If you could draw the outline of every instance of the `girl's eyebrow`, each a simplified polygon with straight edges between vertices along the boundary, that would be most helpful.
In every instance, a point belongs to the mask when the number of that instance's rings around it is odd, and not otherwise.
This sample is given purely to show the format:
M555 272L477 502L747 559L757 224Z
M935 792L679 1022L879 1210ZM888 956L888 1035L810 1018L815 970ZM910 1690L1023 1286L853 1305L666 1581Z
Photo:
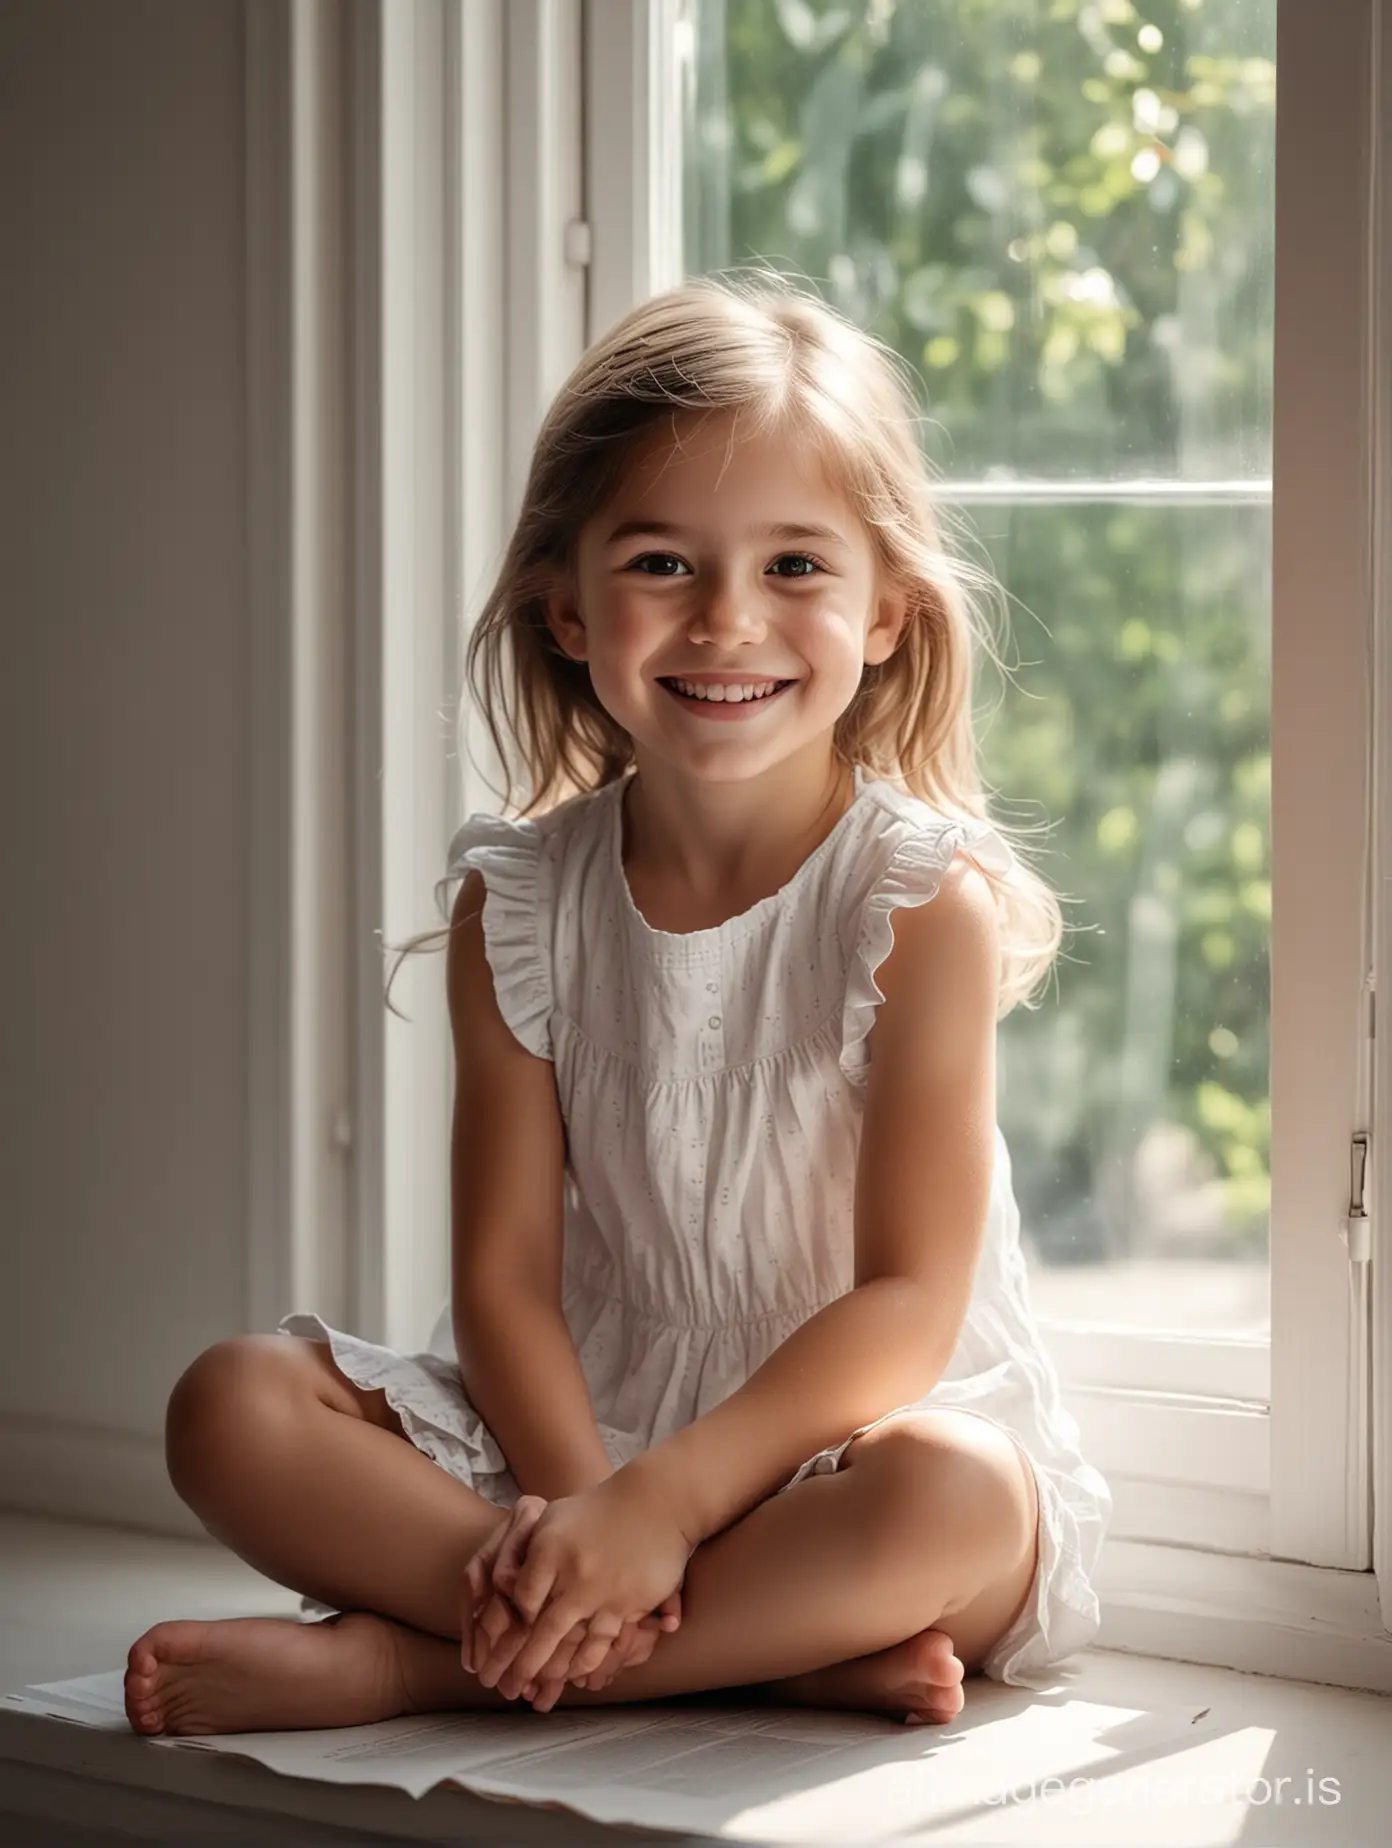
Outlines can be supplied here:
M845 547L847 543L843 536L832 528L816 524L790 523L772 523L753 529L754 536L789 541L812 539ZM677 524L653 519L634 518L621 522L609 535L605 545L612 545L623 539L638 535L646 535L679 538L687 536L689 530Z

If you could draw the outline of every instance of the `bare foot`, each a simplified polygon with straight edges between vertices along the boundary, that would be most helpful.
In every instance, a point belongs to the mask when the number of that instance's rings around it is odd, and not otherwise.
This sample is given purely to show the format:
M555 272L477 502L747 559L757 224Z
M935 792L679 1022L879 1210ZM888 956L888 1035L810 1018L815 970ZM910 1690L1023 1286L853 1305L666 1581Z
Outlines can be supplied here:
M952 1638L945 1632L929 1628L893 1647L816 1671L767 1684L766 1695L772 1701L884 1713L909 1722L947 1723L956 1718L964 1708L963 1664L953 1651Z
M144 1734L196 1735L363 1725L416 1710L407 1673L404 1628L369 1613L349 1613L320 1623L268 1618L162 1622L149 1629L130 1649L124 1688L127 1715L133 1729Z

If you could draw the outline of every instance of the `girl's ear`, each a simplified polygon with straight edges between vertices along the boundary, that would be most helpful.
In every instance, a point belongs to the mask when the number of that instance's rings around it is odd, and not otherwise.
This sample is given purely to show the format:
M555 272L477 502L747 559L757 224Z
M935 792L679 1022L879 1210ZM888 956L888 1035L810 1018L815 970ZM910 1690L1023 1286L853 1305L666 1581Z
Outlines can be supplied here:
M543 609L548 628L563 653L575 661L586 661L588 648L586 627L579 611L575 590L568 577L557 577L543 595Z
M907 591L895 588L883 591L878 597L875 615L868 629L864 646L865 661L867 665L879 665L891 657L903 637L909 613L909 597Z

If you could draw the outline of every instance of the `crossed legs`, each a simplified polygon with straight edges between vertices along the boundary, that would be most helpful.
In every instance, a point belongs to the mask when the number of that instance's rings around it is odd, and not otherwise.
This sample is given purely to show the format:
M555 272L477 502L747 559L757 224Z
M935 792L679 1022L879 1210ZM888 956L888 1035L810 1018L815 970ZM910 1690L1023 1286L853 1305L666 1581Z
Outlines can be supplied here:
M943 1659L974 1670L1024 1605L1035 1571L1038 1511L1033 1475L1006 1434L982 1419L947 1411L904 1416L880 1425L851 1444L836 1475L813 1477L766 1502L695 1550L685 1576L682 1628L663 1638L647 1663L622 1672L601 1692L567 1687L561 1706L660 1700L709 1689L762 1687L773 1697L856 1705L854 1665L936 1630ZM414 1705L435 1708L506 1705L458 1666L458 1595L464 1564L503 1515L411 1445L381 1391L364 1391L341 1375L326 1344L275 1334L220 1342L196 1360L174 1389L167 1424L167 1460L172 1482L212 1534L267 1577L346 1612L376 1614L412 1632L406 1652ZM158 1682L153 1641L161 1630L231 1631L222 1625L159 1625L132 1649L132 1683Z

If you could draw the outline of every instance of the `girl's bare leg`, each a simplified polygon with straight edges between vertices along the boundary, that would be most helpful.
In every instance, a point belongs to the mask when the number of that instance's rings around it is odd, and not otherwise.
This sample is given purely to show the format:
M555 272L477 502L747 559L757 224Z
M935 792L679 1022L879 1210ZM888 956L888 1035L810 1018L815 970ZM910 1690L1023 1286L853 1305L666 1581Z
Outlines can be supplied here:
M214 1731L348 1724L403 1711L504 1706L517 1688L485 1689L458 1665L458 1591L466 1558L502 1516L398 1437L381 1397L346 1384L321 1345L276 1335L222 1344L186 1375L171 1404L169 1462L175 1483L212 1532L269 1577L356 1614L328 1627L261 1619L157 1626L132 1648L126 1695L132 1723L145 1730ZM918 1648L913 1668L925 1688L974 1667L1022 1606L1033 1577L1037 1512L1032 1481L1008 1439L981 1420L944 1413L882 1425L851 1447L838 1474L812 1478L768 1501L696 1550L686 1572L681 1630L661 1638L652 1657L598 1692L567 1687L562 1707L666 1699L703 1690L767 1685L772 1698L857 1706L859 1687L883 1678L886 1660Z
M173 1390L166 1419L166 1462L172 1484L213 1536L271 1580L340 1610L374 1610L440 1636L458 1633L458 1592L469 1557L505 1515L420 1452L405 1436L382 1391L361 1391L339 1372L327 1343L279 1334L239 1337L218 1343L196 1359ZM390 1586L390 1604L378 1602Z

